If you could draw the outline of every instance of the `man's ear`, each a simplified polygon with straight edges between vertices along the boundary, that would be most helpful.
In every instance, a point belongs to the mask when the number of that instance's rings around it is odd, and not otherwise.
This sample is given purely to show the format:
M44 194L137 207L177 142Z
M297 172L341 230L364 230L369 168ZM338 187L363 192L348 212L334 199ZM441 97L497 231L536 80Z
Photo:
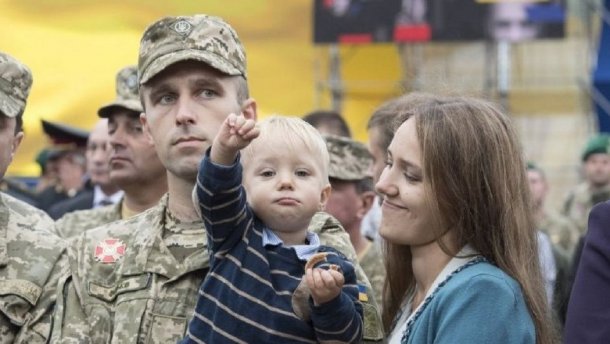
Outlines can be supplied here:
M154 144L154 139L153 141L152 135L150 131L150 127L145 113L143 112L142 111L139 118L141 123L143 127L143 131L147 138L150 144Z
M242 105L241 111L243 115L246 119L250 119L257 120L257 104L255 99L251 98L248 98Z
M325 209L326 204L329 198L331 193L331 189L332 189L330 184L328 184L322 189L320 197L320 202L319 211L324 211Z
M11 151L11 161L14 156L23 139L24 135L23 131L19 131L16 135L15 133L15 137L12 144Z
M361 202L360 206L357 212L358 219L363 219L366 214L368 213L372 206L376 196L375 192L371 191L365 191L359 195Z

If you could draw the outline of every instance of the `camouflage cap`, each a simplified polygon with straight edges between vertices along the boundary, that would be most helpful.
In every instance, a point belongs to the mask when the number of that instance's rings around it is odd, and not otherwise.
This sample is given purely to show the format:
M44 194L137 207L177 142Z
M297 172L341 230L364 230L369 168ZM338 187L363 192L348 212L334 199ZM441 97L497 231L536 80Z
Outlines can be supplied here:
M370 177L369 169L372 162L372 158L366 146L361 143L348 138L331 135L323 135L326 143L330 158L329 177L347 181L355 181Z
M582 155L582 162L586 161L590 155L598 153L610 154L610 135L603 133L592 137L588 140Z
M194 60L203 62L228 75L241 75L246 78L246 61L245 50L233 28L220 18L206 15L196 15L192 16L166 17L154 23L146 29L141 40L138 65L139 85L143 84L172 64L186 60Z
M98 111L98 115L103 118L109 117L112 113L118 109L126 109L140 113L143 111L139 96L139 92L137 72L137 66L128 66L121 69L116 76L116 98L113 102L103 106Z
M24 111L27 100L32 83L32 77L31 72L28 67L18 61L9 55L5 53L0 52L0 112L9 117L16 117Z

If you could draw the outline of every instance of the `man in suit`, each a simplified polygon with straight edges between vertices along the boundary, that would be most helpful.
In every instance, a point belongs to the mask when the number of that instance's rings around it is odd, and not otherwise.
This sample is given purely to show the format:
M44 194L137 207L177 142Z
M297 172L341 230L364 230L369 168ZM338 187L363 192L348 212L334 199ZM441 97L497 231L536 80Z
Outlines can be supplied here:
M576 343L580 344L593 343L610 343L610 298L608 294L610 287L610 232L609 228L610 220L610 201L606 201L595 206L590 213L588 223L588 230L585 237L585 241L573 287L568 307L567 317L565 329L565 343Z

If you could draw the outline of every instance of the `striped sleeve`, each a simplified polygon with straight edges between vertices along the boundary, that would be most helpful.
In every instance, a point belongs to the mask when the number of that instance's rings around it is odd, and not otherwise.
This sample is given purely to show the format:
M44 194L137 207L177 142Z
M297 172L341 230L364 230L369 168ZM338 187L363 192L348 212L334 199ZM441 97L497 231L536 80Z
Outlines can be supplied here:
M320 343L330 342L335 343L360 343L362 339L363 325L363 310L362 305L359 301L359 290L355 272L353 266L349 261L333 257L337 260L330 263L339 263L344 274L345 282L341 293L334 299L324 304L316 306L310 298L311 316L317 339Z
M232 165L226 166L214 164L209 157L210 150L209 148L201 162L197 178L196 191L198 207L205 225L210 245L212 257L211 264L215 254L225 252L235 245L242 237L253 220L253 216L247 205L245 191L241 184L242 178L242 168L238 156Z

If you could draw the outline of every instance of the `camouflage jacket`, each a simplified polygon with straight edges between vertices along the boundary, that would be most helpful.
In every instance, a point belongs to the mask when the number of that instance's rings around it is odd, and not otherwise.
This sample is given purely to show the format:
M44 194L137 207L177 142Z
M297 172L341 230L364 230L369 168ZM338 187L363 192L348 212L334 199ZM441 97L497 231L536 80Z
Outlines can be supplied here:
M374 293L376 301L380 303L382 299L382 293L384 281L385 281L386 273L381 250L378 242L369 242L368 246L359 258L359 263L371 283Z
M584 235L586 231L589 213L593 207L596 204L610 199L610 184L600 190L593 192L587 182L579 185L569 194L564 203L563 214L576 225L580 235Z
M60 276L65 275L68 269L64 243L51 233L53 225L53 220L43 212L10 196L0 193L0 343L47 343L50 337L52 315L56 298L56 289Z
M62 281L62 292L58 298L58 308L56 312L52 343L174 343L184 336L187 323L195 308L199 287L208 270L209 259L207 249L199 250L182 262L177 262L162 240L162 220L166 211L168 198L166 194L158 205L130 219L115 222L107 226L89 230L74 239L69 248L69 256L73 275ZM335 227L336 220L332 223L324 219L319 224L321 241L327 245L335 247L350 257L356 258L348 237L341 227ZM124 247L124 255L110 263L104 263L95 258L99 243L110 240ZM371 301L365 309L365 318L369 319L368 332L377 335L375 339L382 337L380 317L374 299L370 296ZM362 269L357 265L357 270L363 276ZM363 282L370 285L364 276Z
M576 226L566 218L560 214L545 210L543 216L538 225L538 229L547 234L555 248L558 248L570 258L580 237L580 234Z
M70 212L64 215L55 222L55 234L62 238L66 239L74 237L80 234L86 230L95 228L108 223L116 221L121 219L121 209L122 201L116 204L92 209L81 210Z

